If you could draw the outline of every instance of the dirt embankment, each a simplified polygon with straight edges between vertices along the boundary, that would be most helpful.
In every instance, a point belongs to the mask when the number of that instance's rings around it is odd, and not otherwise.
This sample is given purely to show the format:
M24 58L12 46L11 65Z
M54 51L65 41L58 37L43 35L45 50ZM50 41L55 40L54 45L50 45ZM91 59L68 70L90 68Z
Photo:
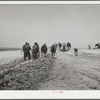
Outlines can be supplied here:
M53 65L53 58L52 60L51 55L47 54L49 55L45 58L40 58L36 60L29 60L25 62L21 59L19 59L9 62L11 63L5 64L2 66L0 66L0 90L38 90L39 86L39 84L47 79L47 77L49 77L51 69L52 71Z

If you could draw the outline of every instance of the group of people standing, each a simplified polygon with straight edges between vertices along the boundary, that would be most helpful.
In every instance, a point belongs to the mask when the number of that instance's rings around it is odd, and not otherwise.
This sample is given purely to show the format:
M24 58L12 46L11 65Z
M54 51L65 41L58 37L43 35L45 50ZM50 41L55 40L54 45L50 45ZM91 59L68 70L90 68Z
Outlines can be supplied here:
M70 50L71 48L71 43L70 42L64 43L59 43L61 42L58 43L59 49L59 50L65 52ZM74 48L74 55L77 56L78 56L78 49L76 48Z
M57 45L55 42L52 46L48 47L46 46L48 45L44 44L40 47L42 48L40 48L38 43L36 41L32 47L30 45L27 41L24 46L23 44L23 47L24 59L25 61L28 56L29 59L33 58L31 59L36 59L40 57L40 53L41 55L41 57L46 57L48 49L50 48L50 53L51 51L52 58L54 58L57 48L57 46L59 50L65 52L65 51L69 51L71 48L71 43L67 42L68 43L60 43L60 41ZM77 57L78 53L78 49L76 48L74 48L74 53Z
M67 42L67 43L68 44L64 43L63 44L59 42L58 44L59 46L59 50L63 51L63 52L67 51L71 49L71 43Z
M46 55L48 50L48 48L46 44L44 44L41 46L41 50L40 50L40 48L37 42L34 43L34 45L31 47L28 42L25 43L25 45L23 45L24 60L26 60L27 56L30 59L32 58L32 59L36 59L40 57L40 54L41 54L41 57L46 57ZM56 44L54 44L50 47L50 49L53 58L56 52L57 45ZM30 53L32 53L32 57ZM42 51L40 52L40 51ZM30 52L31 51L31 52Z
M23 50L24 56L24 60L26 60L27 56L29 59L33 58L31 59L35 59L39 58L40 53L39 46L37 42L36 41L32 47L31 47L27 41L24 46L23 44ZM45 43L41 48L41 54L44 55L47 53L47 47ZM32 57L31 55L32 52ZM31 52L30 53L30 51L31 51Z

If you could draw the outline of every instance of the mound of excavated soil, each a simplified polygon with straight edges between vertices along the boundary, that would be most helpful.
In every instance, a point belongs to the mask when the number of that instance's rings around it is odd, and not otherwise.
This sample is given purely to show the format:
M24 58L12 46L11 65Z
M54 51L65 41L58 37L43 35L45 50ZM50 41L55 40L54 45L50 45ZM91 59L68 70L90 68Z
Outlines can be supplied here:
M36 60L30 60L23 62L23 60L22 59L18 59L11 62L7 64L2 65L2 68L0 65L0 89L3 90L37 90L39 87L39 83L40 83L46 79L50 74L51 69L52 71L53 65L53 60L49 54L46 58L40 58Z

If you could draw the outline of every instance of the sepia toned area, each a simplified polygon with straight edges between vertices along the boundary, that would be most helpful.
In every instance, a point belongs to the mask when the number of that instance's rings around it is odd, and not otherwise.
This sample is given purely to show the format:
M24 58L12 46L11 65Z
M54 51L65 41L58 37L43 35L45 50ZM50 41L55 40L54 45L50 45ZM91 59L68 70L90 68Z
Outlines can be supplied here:
M74 4L73 5L67 4L39 4L28 4L22 5L24 4L16 5L18 4L6 5L0 4L0 90L99 90L100 88L100 42L99 38L100 34L100 11L99 13L100 5L98 4L83 4L85 5L79 4L80 5Z

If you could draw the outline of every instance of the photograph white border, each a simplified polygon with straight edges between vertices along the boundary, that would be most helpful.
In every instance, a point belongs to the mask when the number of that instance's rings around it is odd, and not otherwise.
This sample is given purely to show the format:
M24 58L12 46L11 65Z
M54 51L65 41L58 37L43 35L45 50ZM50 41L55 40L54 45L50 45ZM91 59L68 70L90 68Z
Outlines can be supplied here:
M23 91L13 90L11 91L0 91L0 99L100 99L100 91L98 90L90 91L92 90L77 90L79 91L75 90L65 90L67 91L63 90L65 91L61 90L55 90L55 93L52 92L52 90L47 91L46 89L45 91L37 90L25 91L25 90ZM59 93L58 91L63 91L63 93Z
M46 91L38 90L32 90L27 91L23 90L25 91L19 90L20 91L16 90L7 91L5 90L1 90L0 93L0 99L100 99L100 91L98 90L91 90L93 91L89 90L53 90L55 91L51 90L44 90ZM3 4L100 4L100 1L0 1L0 5Z
M100 1L0 1L0 4L100 4Z

